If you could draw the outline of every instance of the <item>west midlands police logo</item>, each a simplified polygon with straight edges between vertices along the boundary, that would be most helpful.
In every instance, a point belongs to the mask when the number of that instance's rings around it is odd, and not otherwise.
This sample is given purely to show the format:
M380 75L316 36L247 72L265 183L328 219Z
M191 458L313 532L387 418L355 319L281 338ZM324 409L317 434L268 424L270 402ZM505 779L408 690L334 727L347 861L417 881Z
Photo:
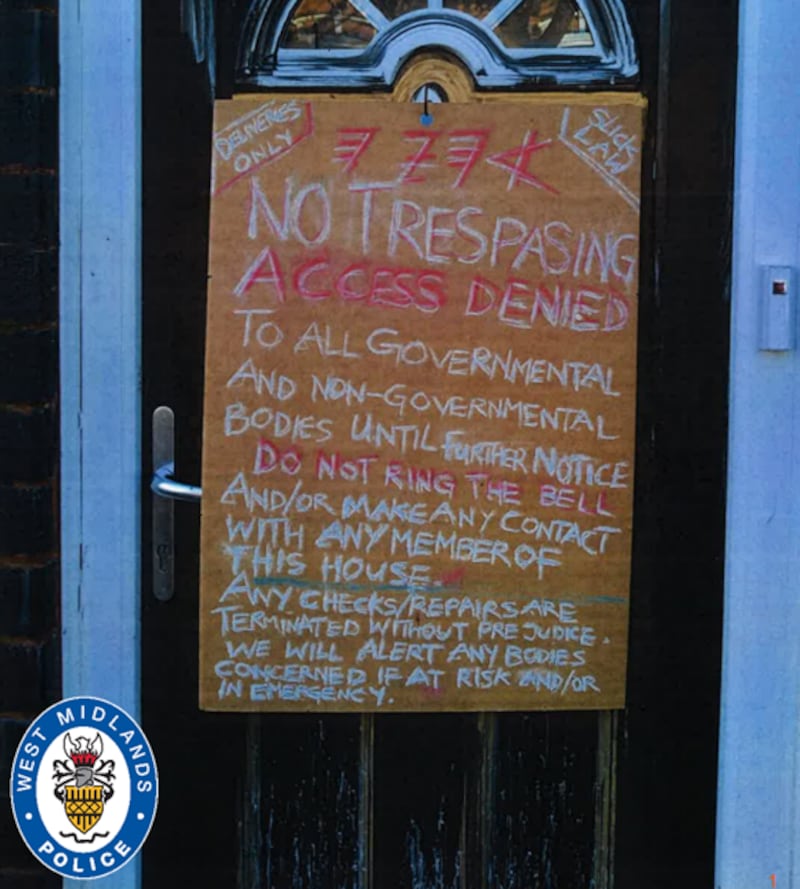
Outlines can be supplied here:
M105 876L126 865L137 853L152 826L157 803L157 773L152 751L140 727L124 710L109 702L91 696L63 700L42 713L30 726L18 746L11 773L11 802L17 826L26 844L43 865L67 878L89 879Z

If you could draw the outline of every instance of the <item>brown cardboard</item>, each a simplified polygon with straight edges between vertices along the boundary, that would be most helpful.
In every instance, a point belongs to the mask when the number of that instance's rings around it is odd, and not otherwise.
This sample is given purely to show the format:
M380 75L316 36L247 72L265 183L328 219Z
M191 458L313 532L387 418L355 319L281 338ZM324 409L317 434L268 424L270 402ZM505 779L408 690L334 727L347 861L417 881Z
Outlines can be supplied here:
M200 629L200 703L205 710L394 711L614 708L624 705L632 517L640 164L644 103L640 96L564 96L505 103L431 106L433 122L422 123L420 105L254 96L216 103L204 421Z

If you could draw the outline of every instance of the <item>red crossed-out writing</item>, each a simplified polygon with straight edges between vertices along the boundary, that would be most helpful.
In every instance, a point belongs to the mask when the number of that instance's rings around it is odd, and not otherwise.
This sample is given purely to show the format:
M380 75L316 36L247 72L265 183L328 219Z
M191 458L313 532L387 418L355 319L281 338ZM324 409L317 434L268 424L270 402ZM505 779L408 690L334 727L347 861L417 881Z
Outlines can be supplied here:
M465 185L478 164L482 161L508 174L507 191L523 184L558 195L558 190L531 169L533 155L555 145L553 139L540 139L537 130L528 130L518 144L498 152L487 153L490 134L489 129L421 130L407 130L402 133L402 140L417 147L397 163L393 178L375 180L357 179L353 174L363 171L362 162L369 153L373 158L380 155L379 138L380 128L374 127L337 129L337 140L333 149L333 162L343 164L343 172L352 178L349 184L350 191L391 190L403 184L416 184L426 182L430 171L442 165L458 171L451 183L453 190Z

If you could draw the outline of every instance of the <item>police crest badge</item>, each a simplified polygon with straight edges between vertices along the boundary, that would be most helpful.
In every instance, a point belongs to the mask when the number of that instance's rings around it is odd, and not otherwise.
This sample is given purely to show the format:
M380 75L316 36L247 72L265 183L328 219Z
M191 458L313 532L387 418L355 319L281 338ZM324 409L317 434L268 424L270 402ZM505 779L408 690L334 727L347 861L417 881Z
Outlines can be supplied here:
M62 802L69 822L82 834L87 835L100 821L107 801L113 796L114 760L102 760L103 746L99 732L91 742L86 737L78 736L74 741L68 732L64 737L63 748L66 758L54 762L55 797ZM91 843L98 837L105 837L108 833L95 832L83 840L72 834L77 841ZM71 835L61 832L62 837Z

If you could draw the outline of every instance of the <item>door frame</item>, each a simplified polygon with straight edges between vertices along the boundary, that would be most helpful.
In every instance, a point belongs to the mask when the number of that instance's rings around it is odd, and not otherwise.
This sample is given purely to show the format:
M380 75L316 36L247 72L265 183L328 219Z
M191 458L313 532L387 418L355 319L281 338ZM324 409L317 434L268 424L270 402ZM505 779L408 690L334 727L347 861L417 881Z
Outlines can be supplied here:
M59 5L60 86L59 91L60 368L62 696L91 695L110 700L138 719L140 707L140 504L142 495L140 366L141 290L141 41L139 0L101 4L64 0ZM136 889L141 883L141 858L104 880L116 889ZM64 885L79 889L81 881L64 879Z
M792 550L800 529L800 476L788 459L800 439L800 413L792 414L800 373L797 352L771 353L758 351L759 265L797 265L800 222L800 167L792 152L800 140L800 97L791 89L794 48L800 41L800 17L782 19L782 0L741 0L735 170L725 597L716 862L717 885L765 887L793 880L792 848L800 841L800 824L794 824L799 775L796 739L798 687L795 638L800 637L800 615ZM140 500L148 484L141 474L141 0L119 0L110 7L65 0L60 7L60 265L62 654L64 695L92 694L113 700L138 717L140 709ZM115 888L134 889L142 883L138 863L110 877Z
M716 860L716 886L795 886L797 878L794 849L800 848L800 825L797 818L798 782L798 722L800 610L797 549L800 532L800 474L796 453L800 442L800 414L794 405L800 389L800 362L797 351L771 352L759 350L761 265L797 266L800 224L800 161L795 148L800 140L800 96L789 85L796 68L795 48L800 40L800 15L787 15L781 0L740 0L735 158L727 510Z

